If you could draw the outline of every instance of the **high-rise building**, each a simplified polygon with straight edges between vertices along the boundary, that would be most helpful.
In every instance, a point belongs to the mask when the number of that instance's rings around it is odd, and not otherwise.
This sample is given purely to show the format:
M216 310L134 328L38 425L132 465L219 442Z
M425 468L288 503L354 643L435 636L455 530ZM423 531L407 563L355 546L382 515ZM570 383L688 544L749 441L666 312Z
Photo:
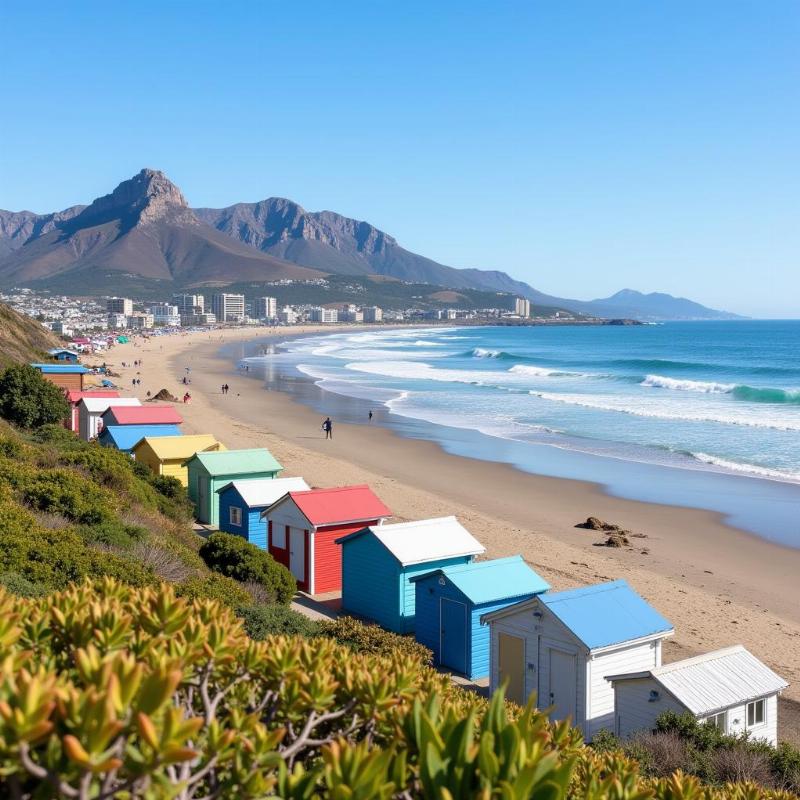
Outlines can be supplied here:
M530 300L522 297L517 297L515 300L515 314L526 319L530 317Z
M154 315L149 313L145 313L128 316L127 319L127 328L148 329L154 328Z
M212 294L211 310L214 314L218 322L241 322L245 317L245 297L241 294L222 293Z
M131 299L119 297L112 297L107 300L107 314L121 314L129 316L133 313L133 303Z
M293 325L297 322L298 314L292 307L288 305L283 307L279 313L279 322L289 325Z
M128 316L120 313L109 313L107 316L107 327L111 329L119 329L126 328L128 323Z
M273 297L260 297L255 299L253 309L253 316L257 319L277 319L277 299Z
M181 326L181 317L177 305L161 303L162 304L156 304L150 307L150 312L154 317L154 321L156 325L177 326Z
M380 307L374 306L376 307L363 307L363 321L366 323L377 323L382 321L383 317L383 313Z
M172 299L178 310L178 314L183 315L203 314L205 311L205 299L203 295L197 294L175 294Z
M338 311L335 309L329 309L318 307L311 309L309 318L311 322L328 323L334 323L338 322Z

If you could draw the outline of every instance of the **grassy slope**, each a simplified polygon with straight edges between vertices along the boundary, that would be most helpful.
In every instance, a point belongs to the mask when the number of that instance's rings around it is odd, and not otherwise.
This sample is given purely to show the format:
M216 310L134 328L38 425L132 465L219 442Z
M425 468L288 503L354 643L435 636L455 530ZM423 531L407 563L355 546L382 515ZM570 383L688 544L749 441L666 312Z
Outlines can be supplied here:
M46 351L60 344L59 339L53 334L48 331L38 322L15 311L7 305L0 303L0 369L18 362L26 363L37 360L41 360Z

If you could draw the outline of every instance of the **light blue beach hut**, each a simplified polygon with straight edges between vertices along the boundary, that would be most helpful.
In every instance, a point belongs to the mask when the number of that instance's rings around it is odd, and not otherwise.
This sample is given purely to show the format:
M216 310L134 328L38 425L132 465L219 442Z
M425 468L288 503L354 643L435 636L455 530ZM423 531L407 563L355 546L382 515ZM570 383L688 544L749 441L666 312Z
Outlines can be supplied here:
M488 626L481 623L481 616L545 592L550 588L548 583L526 564L522 557L517 556L442 568L411 578L416 590L416 640L433 651L436 663L465 675L472 680L487 677L490 671L490 634Z
M98 435L97 440L101 445L111 447L129 453L136 444L146 437L163 436L181 436L180 426L173 424L159 424L157 425L106 425Z
M268 525L266 517L261 518L262 513L278 500L291 491L306 491L311 488L301 477L267 479L266 478L235 480L228 483L217 490L219 497L219 528L223 531L241 536L264 550L268 549L267 535Z
M414 631L415 607L415 589L410 579L437 568L469 563L478 555L485 552L484 548L453 516L411 522L367 527L336 540L342 548L342 608L348 612L374 620L383 627L399 633L405 633Z

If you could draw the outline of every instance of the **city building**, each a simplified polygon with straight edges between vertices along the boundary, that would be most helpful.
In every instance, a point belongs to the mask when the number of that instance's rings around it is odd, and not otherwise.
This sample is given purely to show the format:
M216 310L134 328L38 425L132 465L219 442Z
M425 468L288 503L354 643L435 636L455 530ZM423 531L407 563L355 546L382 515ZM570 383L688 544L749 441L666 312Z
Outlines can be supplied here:
M180 315L181 326L204 326L216 324L216 316L212 313L198 313L196 314Z
M150 307L150 312L153 316L155 325L174 326L181 326L181 316L177 305L163 304L156 304Z
M286 306L279 312L278 316L279 322L289 325L294 325L297 321L297 312L290 306Z
M383 314L381 307L373 306L375 307L363 307L363 321L366 323L377 323L382 322Z
M118 297L112 297L107 300L107 309L108 314L121 314L129 317L133 312L133 303L131 299Z
M178 310L178 314L183 315L201 314L205 312L205 299L203 295L187 294L173 294L173 302Z
M107 317L107 324L108 328L113 329L127 328L128 323L128 319L127 315L120 313L109 313Z
M515 314L524 318L530 318L530 300L522 297L517 297L515 300Z
M275 319L278 317L277 306L277 299L273 297L260 297L255 299L253 309L253 316L257 319Z
M128 316L127 321L128 327L134 329L150 329L154 327L155 318L153 314L149 313L143 313Z
M211 309L218 322L239 322L245 319L245 298L243 294L221 293L212 294Z
M309 317L310 321L321 323L334 323L338 322L338 311L335 309L328 309L320 307L316 307L311 309Z
M58 335L65 336L71 336L73 333L73 328L62 321L56 321L51 324L51 328L52 332Z

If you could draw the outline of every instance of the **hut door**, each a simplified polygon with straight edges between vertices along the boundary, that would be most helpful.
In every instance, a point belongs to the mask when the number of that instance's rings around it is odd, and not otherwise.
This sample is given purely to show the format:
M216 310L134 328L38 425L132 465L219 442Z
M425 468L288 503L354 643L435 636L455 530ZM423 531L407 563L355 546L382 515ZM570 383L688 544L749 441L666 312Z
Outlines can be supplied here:
M522 638L504 633L499 633L499 679L501 683L507 679L506 698L523 706L527 700L524 696L524 642Z
M198 515L201 522L209 522L211 521L208 515L207 502L207 487L206 482L203 476L199 475L197 479Z
M305 531L299 529L291 528L289 536L290 560L290 570L299 583L305 583Z
M577 687L576 680L576 656L556 648L549 648L549 704L553 707L552 718L557 721L569 718L575 721L575 712Z
M467 670L467 609L465 604L457 601L441 598L440 603L440 663L458 672L466 674Z

